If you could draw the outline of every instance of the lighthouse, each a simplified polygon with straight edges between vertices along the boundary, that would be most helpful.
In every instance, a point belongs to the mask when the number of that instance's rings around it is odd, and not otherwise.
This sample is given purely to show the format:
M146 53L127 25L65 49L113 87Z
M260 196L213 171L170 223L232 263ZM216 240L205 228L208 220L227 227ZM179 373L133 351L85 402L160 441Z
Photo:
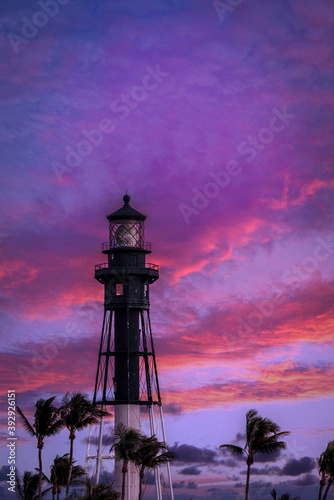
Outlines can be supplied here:
M104 312L93 402L103 408L114 407L114 425L120 424L142 430L142 419L149 421L150 435L157 434L157 421L161 432L161 439L166 441L157 369L150 318L150 287L159 277L159 269L157 265L146 262L146 256L151 253L151 245L145 241L144 233L146 216L130 206L130 197L126 194L123 198L123 206L106 217L109 222L109 240L102 244L102 253L107 256L107 262L95 266L95 279L104 285ZM137 500L139 487L139 473L133 466L127 475L125 500ZM170 470L168 463L166 479L162 479L162 471L155 470L156 499L160 500L164 499L162 483L168 484L166 498L173 499ZM102 454L103 422L100 427L96 457L96 474L98 479L102 461L107 457ZM115 458L115 475L114 488L121 491L121 465Z

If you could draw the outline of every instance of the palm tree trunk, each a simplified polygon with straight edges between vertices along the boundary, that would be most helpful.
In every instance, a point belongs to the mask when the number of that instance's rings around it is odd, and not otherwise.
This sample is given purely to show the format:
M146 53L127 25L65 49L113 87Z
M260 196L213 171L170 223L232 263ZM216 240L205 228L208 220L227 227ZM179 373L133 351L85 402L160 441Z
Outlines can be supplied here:
M320 485L319 490L318 500L321 500L322 496L322 491L325 485L325 478L326 477L322 476L320 481Z
M66 487L66 500L68 500L69 495L69 491L71 479L72 470L73 454L73 441L75 437L75 434L70 431L70 447L69 466L69 470Z
M39 469L39 500L42 500L42 445L39 444L38 447Z
M141 500L142 498L142 486L144 475L144 470L141 468L139 476L140 476L139 491L139 495L138 500Z
M245 496L245 500L248 500L249 492L250 474L250 470L251 464L250 462L249 464L247 460L247 473L246 483Z
M122 485L121 500L124 500L125 498L125 481L127 470L127 466L126 461L124 461L122 469Z
M320 484L318 498L318 500L322 500L322 495L323 485Z
M326 500L327 495L331 485L333 481L333 479L329 478L328 480L328 484L326 489L322 500Z

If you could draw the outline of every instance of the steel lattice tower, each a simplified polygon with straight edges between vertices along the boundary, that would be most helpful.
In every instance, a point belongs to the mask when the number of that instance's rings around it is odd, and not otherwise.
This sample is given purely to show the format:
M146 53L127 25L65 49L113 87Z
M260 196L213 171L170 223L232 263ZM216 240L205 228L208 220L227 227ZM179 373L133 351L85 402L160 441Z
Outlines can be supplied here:
M102 253L108 255L108 262L95 266L95 278L104 285L105 292L104 303L104 314L93 402L105 408L114 406L114 425L122 423L128 427L141 428L141 418L144 408L148 411L150 434L157 434L157 419L161 429L161 439L166 441L164 427L161 401L149 310L149 288L159 277L159 270L157 265L146 263L146 255L151 253L151 245L144 240L144 222L147 217L129 206L130 197L125 194L123 207L107 216L109 223L109 241L102 244ZM168 463L167 472L167 479L163 479L161 471L155 470L156 500L163 500L162 482L168 482L166 498L173 499L170 469ZM126 500L134 500L138 499L139 475L133 467L127 477ZM96 460L96 474L98 482L101 463L107 457L102 454L103 420L100 427L96 456L92 457ZM115 488L121 490L121 464L115 460Z

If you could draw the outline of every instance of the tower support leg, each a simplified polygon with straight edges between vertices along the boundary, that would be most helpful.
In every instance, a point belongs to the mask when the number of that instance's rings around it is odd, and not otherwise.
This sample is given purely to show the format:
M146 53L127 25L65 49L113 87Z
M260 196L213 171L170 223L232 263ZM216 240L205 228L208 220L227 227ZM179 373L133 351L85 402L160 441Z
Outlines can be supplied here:
M159 467L155 467L154 471L155 475L156 492L157 500L162 500L161 480L160 477L159 471ZM151 405L149 408L149 413L150 425L151 435L156 435L155 420L153 407Z
M104 421L104 417L101 417L99 429L99 435L97 452L96 465L96 484L99 483L100 473L101 464L102 458L102 445L103 435Z
M173 500L174 500L173 490L172 483L171 471L170 464L171 463L167 462L167 471L168 479L170 494L170 499ZM161 424L163 439L163 440L166 444L166 436L164 422L162 407L163 406L159 406L159 408Z

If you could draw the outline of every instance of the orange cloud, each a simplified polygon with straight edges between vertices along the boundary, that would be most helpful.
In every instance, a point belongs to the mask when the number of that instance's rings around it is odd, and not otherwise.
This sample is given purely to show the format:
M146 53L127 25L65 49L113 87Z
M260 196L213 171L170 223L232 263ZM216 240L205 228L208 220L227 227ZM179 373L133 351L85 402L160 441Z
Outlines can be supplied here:
M190 390L184 388L180 390L164 388L163 392L164 400L167 404L174 403L181 405L184 411L193 411L249 401L258 402L264 402L282 400L311 398L333 396L334 374L334 364L323 366L317 366L313 365L309 367L283 363L275 365L262 366L253 372L252 380L247 379L233 380L201 386ZM325 376L326 384L323 383Z

